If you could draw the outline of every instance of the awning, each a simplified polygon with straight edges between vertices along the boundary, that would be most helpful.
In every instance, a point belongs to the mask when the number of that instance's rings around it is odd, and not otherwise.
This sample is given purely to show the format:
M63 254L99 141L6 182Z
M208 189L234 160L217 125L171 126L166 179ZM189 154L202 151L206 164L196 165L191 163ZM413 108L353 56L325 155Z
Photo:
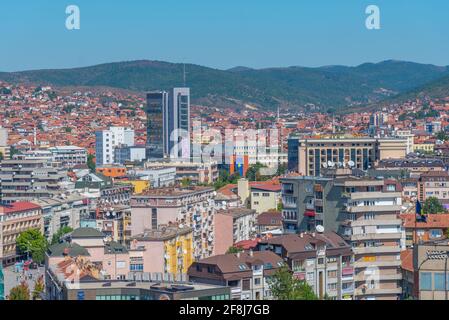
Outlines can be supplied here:
M305 210L304 215L304 216L309 217L315 217L316 214L314 210Z

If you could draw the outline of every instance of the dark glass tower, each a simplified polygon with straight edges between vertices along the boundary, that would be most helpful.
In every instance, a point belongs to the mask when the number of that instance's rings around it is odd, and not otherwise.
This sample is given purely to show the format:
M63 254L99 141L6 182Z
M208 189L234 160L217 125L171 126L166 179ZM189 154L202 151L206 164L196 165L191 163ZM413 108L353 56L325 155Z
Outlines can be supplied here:
M166 126L167 121L166 117L168 104L168 96L167 92L164 91L160 92L151 92L147 94L147 104L146 108L147 120L147 132L146 155L147 159L160 159L164 158L164 129Z

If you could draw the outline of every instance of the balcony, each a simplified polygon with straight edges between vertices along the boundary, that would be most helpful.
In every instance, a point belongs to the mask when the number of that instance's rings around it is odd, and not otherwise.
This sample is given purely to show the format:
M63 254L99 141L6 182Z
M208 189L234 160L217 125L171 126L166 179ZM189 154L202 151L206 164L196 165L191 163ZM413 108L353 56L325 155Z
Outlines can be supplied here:
M354 255L355 254L364 254L383 253L400 253L400 247L398 246L379 246L375 247L371 247L353 248Z
M379 274L379 279L380 281L395 280L402 280L402 274L398 273L399 274L381 274L383 273ZM355 282L356 281L360 281L363 282L372 277L372 275L366 275L362 272L358 274L354 277Z
M402 294L402 288L398 288L390 289L384 288L364 289L360 289L356 289L355 292L354 292L356 296L373 295L389 295Z
M383 192L355 192L350 194L349 198L352 200L377 199L384 199L401 198L402 196L403 195L399 192L391 192L387 193Z
M348 206L346 210L351 213L355 213L374 212L400 212L403 206L399 205L379 205L377 206Z
M388 239L395 240L399 240L402 238L402 234L398 232L399 233L370 233L351 235L350 237L351 241L355 241L374 240L390 240Z
M364 226L389 225L396 225L400 226L402 222L400 219L373 219L371 220L359 220L351 221L350 224L353 227Z
M401 260L376 260L374 261L356 261L354 264L355 268L360 268L379 267L400 267L401 265Z

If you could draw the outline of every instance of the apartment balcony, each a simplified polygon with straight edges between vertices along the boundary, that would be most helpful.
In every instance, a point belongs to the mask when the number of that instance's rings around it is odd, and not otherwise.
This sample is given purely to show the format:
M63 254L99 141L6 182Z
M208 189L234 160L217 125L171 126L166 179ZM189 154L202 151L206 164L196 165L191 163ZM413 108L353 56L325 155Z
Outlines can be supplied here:
M398 232L399 233L370 233L351 235L350 237L351 241L356 241L377 240L399 240L402 238L402 234Z
M355 269L360 268L379 267L400 267L401 265L401 260L377 260L375 261L357 261L354 263Z
M379 276L379 280L381 281L394 280L402 280L402 274L399 273L395 274L382 274L382 272ZM365 282L367 279L373 277L369 275L365 275L362 271L361 273L357 274L354 278L355 281Z
M401 205L378 205L376 206L347 206L346 208L347 212L354 213L376 212L399 212L403 209Z
M398 246L379 246L375 247L371 247L353 248L354 255L355 254L371 254L390 253L400 253L400 247Z
M386 289L388 288L375 288L373 289L356 289L354 293L355 293L356 296L373 295L389 295L402 294L402 288Z
M400 226L402 222L400 219L373 219L371 220L357 220L351 221L349 222L350 226L355 227L361 226L365 226L388 225L388 226L392 225L396 225Z
M350 200L379 199L384 199L401 198L402 196L403 195L399 192L387 192L389 193L383 192L354 192L349 195Z

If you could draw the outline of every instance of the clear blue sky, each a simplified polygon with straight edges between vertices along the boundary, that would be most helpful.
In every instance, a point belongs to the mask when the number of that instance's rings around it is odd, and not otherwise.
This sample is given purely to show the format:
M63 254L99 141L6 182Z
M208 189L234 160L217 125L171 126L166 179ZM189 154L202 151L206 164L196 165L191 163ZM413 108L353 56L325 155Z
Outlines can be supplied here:
M3 1L0 10L0 71L13 71L31 69L85 66L99 63L128 60L145 59L193 63L218 68L228 68L239 65L258 68L276 66L318 66L335 64L356 65L365 62L376 62L388 59L406 60L441 65L449 65L449 1L444 0L222 0L10 0ZM65 28L65 7L72 4L78 5L81 12L81 30L69 31ZM381 30L366 30L365 25L365 8L370 4L379 5L381 12Z

